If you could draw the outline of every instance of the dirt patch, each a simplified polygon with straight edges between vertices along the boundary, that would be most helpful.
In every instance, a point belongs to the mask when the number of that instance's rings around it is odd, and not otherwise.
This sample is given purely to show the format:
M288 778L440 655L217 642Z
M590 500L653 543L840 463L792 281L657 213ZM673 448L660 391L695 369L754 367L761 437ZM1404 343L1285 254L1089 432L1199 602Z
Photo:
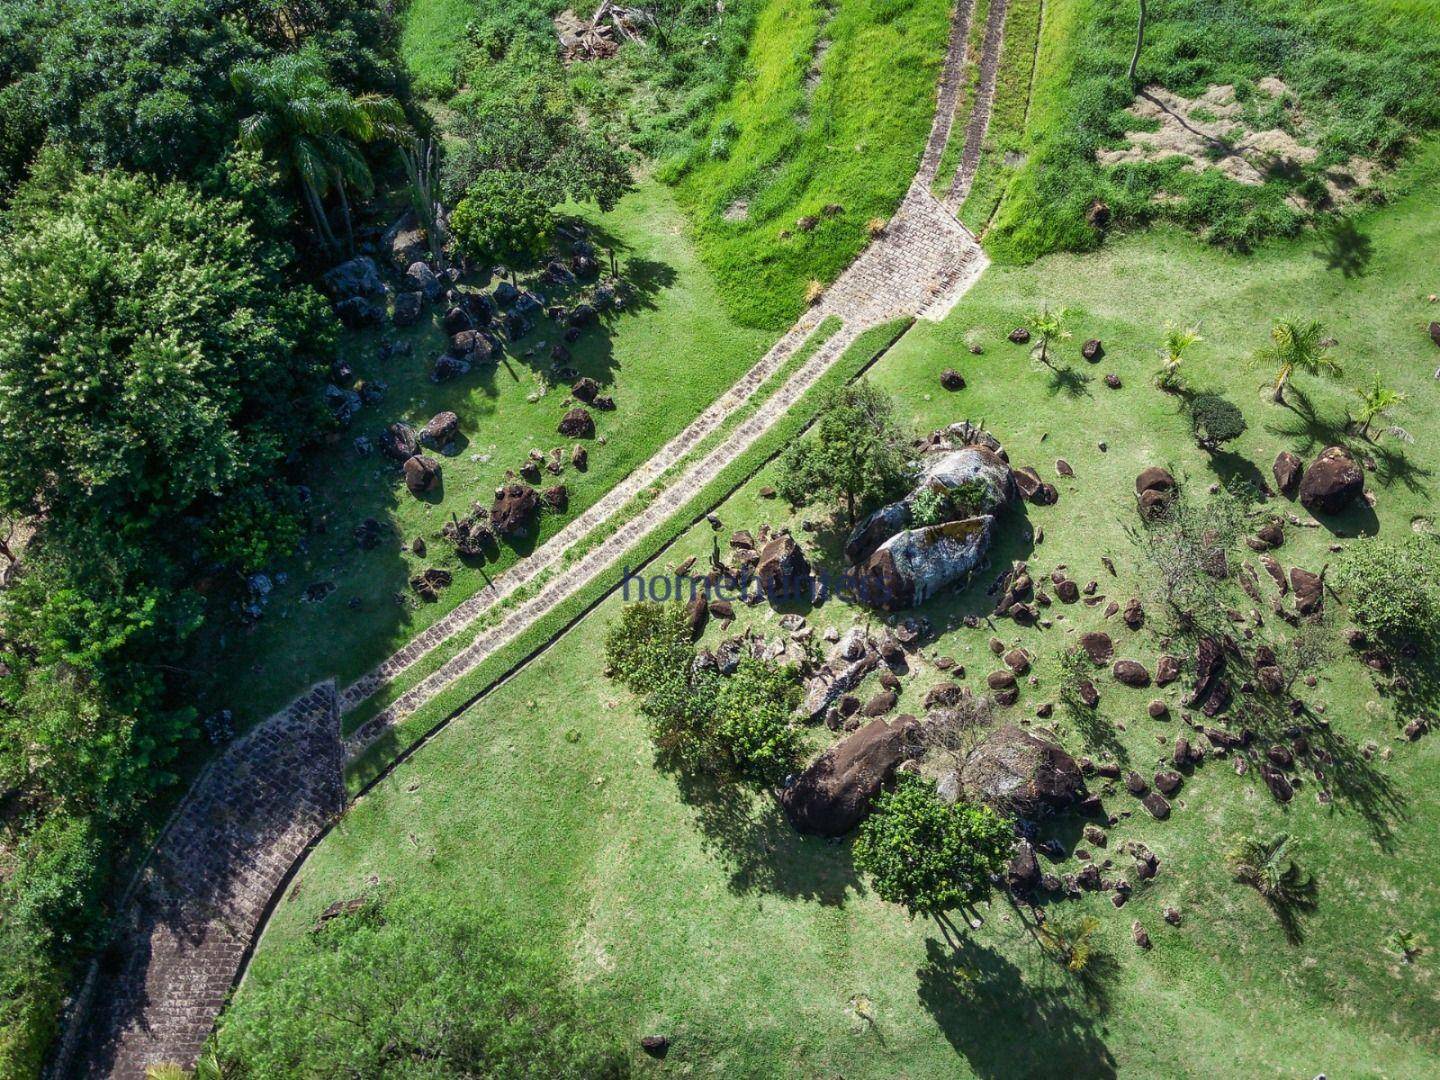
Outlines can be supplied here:
M1247 120L1247 109L1236 97L1234 85L1213 85L1197 98L1187 98L1156 85L1143 89L1126 111L1152 129L1127 132L1127 146L1097 151L1097 160L1103 165L1164 161L1177 157L1187 158L1186 171L1218 170L1241 185L1261 185L1269 178L1296 175L1316 161L1320 151L1281 128L1255 129ZM1354 157L1344 165L1327 169L1323 178L1331 201L1337 204L1348 201L1372 182L1379 167L1374 162ZM1289 97L1288 86L1271 75L1258 81L1260 93L1278 101ZM1299 197L1292 197L1297 209L1310 209Z
M748 199L736 199L722 212L722 217L725 221L734 222L744 221L748 219L749 203Z

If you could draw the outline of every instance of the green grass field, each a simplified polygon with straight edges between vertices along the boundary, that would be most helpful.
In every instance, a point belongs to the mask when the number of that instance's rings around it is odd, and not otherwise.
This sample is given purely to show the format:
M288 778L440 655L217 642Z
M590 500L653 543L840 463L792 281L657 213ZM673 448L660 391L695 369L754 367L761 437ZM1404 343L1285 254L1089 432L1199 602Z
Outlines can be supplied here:
M596 413L597 438L589 443L589 469L544 479L568 484L570 511L542 516L539 534L517 548L506 545L481 568L464 566L437 533L453 512L465 515L475 500L488 504L506 469L518 469L532 446L547 450L572 443L555 432L569 393L554 386L532 402L550 368L548 345L558 340L558 329L544 321L497 366L438 386L429 380L430 364L446 345L441 328L430 323L387 335L410 342L411 353L381 360L377 335L354 335L347 356L361 378L386 381L385 399L362 412L315 466L312 513L326 530L280 568L289 580L274 591L260 623L247 635L207 641L194 652L206 662L206 682L214 687L201 709L232 708L244 721L261 718L319 679L335 676L343 683L362 673L474 592L623 478L728 387L770 345L770 334L741 327L727 315L712 278L685 239L683 219L667 188L647 182L608 215L586 214L618 257L622 274L636 289L635 303L572 346L573 365L614 393L617 410ZM459 453L441 458L443 486L438 496L417 499L405 490L398 471L378 454L358 456L350 444L357 434L373 436L391 420L406 419L419 428L435 412L455 410L463 437ZM454 570L455 581L437 603L420 603L407 586L409 576L432 564ZM378 548L359 551L351 530L369 516L386 528ZM336 590L318 604L302 600L303 589L317 580L333 583ZM400 549L419 535L428 541L424 559Z
M1352 657L1328 665L1306 698L1324 703L1338 746L1377 745L1372 758L1355 755L1330 807L1307 784L1286 809L1223 761L1204 764L1187 780L1168 823L1152 822L1123 791L1105 795L1111 811L1137 811L1110 831L1110 855L1127 839L1141 839L1161 857L1161 873L1118 912L1099 894L1069 905L1101 919L1099 975L1087 993L1043 958L1001 903L957 955L942 948L935 930L878 901L854 876L846 845L799 838L764 800L706 798L658 771L632 698L599 675L602 638L619 605L613 597L556 645L470 710L356 804L305 865L262 942L249 978L260 983L300 960L299 938L327 903L364 891L367 878L490 916L547 952L618 1015L629 1040L660 1029L675 1039L666 1068L723 1076L1284 1076L1415 1077L1433 1075L1440 1060L1440 1014L1432 940L1414 965L1402 965L1381 943L1397 927L1428 935L1438 915L1428 848L1440 815L1428 794L1440 773L1440 742L1399 742L1398 721ZM1051 480L1058 456L1075 466L1056 506L1026 510L1046 539L1030 551L1012 531L993 554L996 567L1023 554L1041 574L1061 563L1119 599L1145 592L1123 526L1134 518L1133 477L1142 466L1165 463L1192 489L1262 469L1284 447L1308 457L1343 434L1347 389L1377 370L1411 397L1405 418L1420 441L1375 456L1376 524L1384 535L1403 535L1433 507L1440 448L1431 438L1436 353L1422 331L1439 283L1430 253L1440 241L1440 148L1432 144L1406 178L1412 194L1359 222L1370 255L1358 276L1342 275L1317 237L1268 246L1241 260L1170 230L1132 237L1091 255L1050 257L1025 268L995 267L941 325L917 325L870 374L897 398L901 417L921 431L965 417L988 422L1018 464L1033 463ZM1319 884L1319 902L1295 946L1253 893L1230 881L1221 855L1236 832L1290 830ZM1165 321L1200 322L1206 339L1185 362L1193 387L1226 390L1251 423L1232 456L1213 460L1195 447L1174 399L1149 385ZM1348 370L1342 380L1301 379L1288 409L1270 404L1261 389L1269 374L1248 359L1276 317L1322 317ZM1103 681L1101 744L1142 771L1164 757L1178 725L1145 717L1150 691L1128 691ZM1041 303L1069 305L1075 339L1058 347L1076 375L1056 381L1004 335ZM977 679L994 666L984 630L959 629L959 616L989 608L981 586L925 607L943 635L933 650L956 657ZM1046 658L1102 618L1082 604L1048 630L1001 624L996 632ZM717 510L727 529L793 520L757 490L773 477L764 470ZM1317 569L1329 556L1327 530L1289 529L1283 562ZM1120 652L1153 662L1160 645L1153 629L1119 634ZM899 708L915 711L935 671L922 661L906 683ZM702 522L661 559L708 553L712 532ZM861 614L834 601L809 615L815 626L844 625ZM1080 340L1103 337L1108 356L1093 369L1077 358ZM964 372L969 389L948 395L936 381L947 365ZM1013 711L1025 717L1051 690L1044 678ZM1088 733L1061 722L1061 739L1080 753ZM1129 939L1137 918L1156 944L1143 953ZM1179 929L1160 922L1161 907L1174 904L1185 914ZM1113 556L1121 577L1108 580L1099 555ZM1050 826L1073 843L1076 826L1063 820ZM762 626L775 617L763 608L744 613ZM1110 371L1125 385L1110 391L1098 377Z

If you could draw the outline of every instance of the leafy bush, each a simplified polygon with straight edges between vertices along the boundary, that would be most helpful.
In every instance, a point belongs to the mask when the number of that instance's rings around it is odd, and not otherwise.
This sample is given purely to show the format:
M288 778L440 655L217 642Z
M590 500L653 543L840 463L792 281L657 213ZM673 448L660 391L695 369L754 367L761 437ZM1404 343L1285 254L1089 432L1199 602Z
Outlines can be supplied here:
M1365 536L1353 541L1339 554L1333 582L1348 592L1350 608L1357 621L1381 638L1393 642L1410 641L1429 648L1440 628L1440 543L1428 536L1413 536L1397 541Z
M462 250L474 260L517 259L529 262L545 253L556 223L548 202L521 177L508 173L481 173L455 206L450 219L450 227Z
M1241 410L1225 397L1214 393L1202 393L1193 398L1189 405L1193 431L1198 444L1207 451L1214 452L1223 444L1239 438L1247 429L1248 425Z
M933 784L914 775L902 774L893 790L881 795L869 817L862 823L853 850L856 867L870 876L880 898L903 905L912 914L938 916L956 908L969 907L987 898L993 889L991 877L1003 871L1015 839L1010 824L991 808L958 802L950 806L941 801Z
M641 709L650 721L651 737L664 759L686 771L706 772L723 781L740 780L763 785L777 783L797 765L802 747L801 737L791 718L801 692L793 669L744 656L735 672L725 677L712 670L697 672L685 607L679 603L638 602L626 605L606 640L606 660L613 677L642 697Z

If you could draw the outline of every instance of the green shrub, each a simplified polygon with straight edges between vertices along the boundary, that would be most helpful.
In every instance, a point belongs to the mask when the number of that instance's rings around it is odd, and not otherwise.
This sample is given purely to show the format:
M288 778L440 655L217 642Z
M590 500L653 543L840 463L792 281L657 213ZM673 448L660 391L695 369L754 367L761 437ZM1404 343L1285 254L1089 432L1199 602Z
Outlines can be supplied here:
M553 234L555 220L549 203L520 177L503 173L481 173L452 211L450 227L464 254L477 261L516 259L531 262L545 253Z
M592 997L574 989L558 960L542 952L515 947L487 913L438 904L371 906L337 919L256 967L212 1040L227 1077L304 1077L441 1078L454 1076L600 1078L628 1075L627 1058Z
M1412 536L1399 541L1364 536L1353 541L1339 554L1333 582L1348 593L1350 608L1356 619L1368 630L1391 642L1412 641L1430 649L1440 626L1440 543L1430 536Z
M862 823L852 851L856 867L870 876L877 894L884 900L903 905L912 914L936 916L957 908L969 907L988 898L992 891L991 877L1003 871L1015 839L1011 825L991 808L959 802L949 806L941 801L932 782L904 773L893 790L881 795L869 817Z
M1193 431L1197 442L1201 447L1211 452L1218 450L1222 444L1233 441L1243 435L1248 426L1243 414L1239 408L1223 396L1213 393L1203 393L1195 396L1189 405Z

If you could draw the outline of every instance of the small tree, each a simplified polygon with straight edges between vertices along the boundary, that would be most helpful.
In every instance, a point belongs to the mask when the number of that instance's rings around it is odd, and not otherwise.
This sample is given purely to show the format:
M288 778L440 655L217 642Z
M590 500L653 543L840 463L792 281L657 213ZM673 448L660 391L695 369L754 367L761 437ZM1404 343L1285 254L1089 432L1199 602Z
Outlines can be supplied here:
M1095 666L1082 646L1075 645L1061 651L1056 657L1054 662L1059 694L1062 701L1072 713L1088 712L1090 707L1085 700L1085 688L1088 684L1093 687L1092 678Z
M1084 974L1092 957L1096 951L1092 939L1100 927L1100 921L1090 914L1072 917L1062 914L1054 914L1036 927L1035 935L1042 949L1070 973L1077 975Z
M1065 324L1068 313L1064 306L1052 309L1047 306L1030 316L1029 323L1039 338L1039 352L1037 358L1040 363L1053 370L1054 366L1048 356L1048 348L1052 342L1068 339L1071 335Z
M1196 396L1190 403L1192 426L1197 443L1203 449L1211 453L1218 451L1222 444L1233 441L1243 435L1248 426L1243 414L1239 408L1227 399L1215 393L1204 393Z
M1372 537L1357 538L1341 552L1336 565L1333 582L1349 594L1350 610L1359 623L1379 638L1392 644L1407 641L1429 644L1440 631L1440 543L1428 536L1411 536L1399 542Z
M1356 387L1354 391L1360 402L1357 418L1361 425L1360 436L1368 440L1371 436L1371 425L1378 420L1383 422L1379 434L1388 434L1402 442L1414 443L1414 436L1403 427L1391 421L1391 414L1407 400L1407 395L1384 384L1377 370L1369 386Z
M783 457L778 491L790 504L803 507L821 495L844 507L849 522L853 525L860 513L899 495L905 489L908 451L906 436L895 422L892 399L866 380L837 389L823 401L813 436L794 441Z
M1142 528L1127 530L1155 572L1148 576L1165 606L1169 609L1182 629L1200 628L1229 634L1229 600L1223 587L1230 577L1229 556L1248 525L1244 506L1237 497L1224 489L1205 503L1195 503L1181 494L1153 513Z
M1322 325L1317 320L1306 323L1283 321L1275 324L1271 331L1271 344L1257 351L1257 359L1262 363L1273 367L1276 373L1273 380L1273 401L1284 404L1284 390L1297 370L1312 374L1327 373L1338 376L1343 370L1342 365L1328 353Z
M733 777L764 785L777 784L797 766L802 750L800 733L792 719L800 694L800 688L792 670L746 657L732 676L720 680L714 700L714 716L709 739L712 755L724 762L724 770Z
M957 908L968 909L992 895L992 878L1003 872L1015 839L1010 823L988 807L960 802L950 805L942 802L933 784L913 775L902 775L894 789L878 798L873 813L862 823L853 851L856 867L869 875L880 898L904 906L910 914L933 917L947 935L953 927L947 913Z
M1174 389L1180 385L1179 368L1188 350L1205 339L1199 334L1199 326L1185 328L1169 323L1159 352L1162 362L1162 368L1157 378L1157 384L1163 389Z

